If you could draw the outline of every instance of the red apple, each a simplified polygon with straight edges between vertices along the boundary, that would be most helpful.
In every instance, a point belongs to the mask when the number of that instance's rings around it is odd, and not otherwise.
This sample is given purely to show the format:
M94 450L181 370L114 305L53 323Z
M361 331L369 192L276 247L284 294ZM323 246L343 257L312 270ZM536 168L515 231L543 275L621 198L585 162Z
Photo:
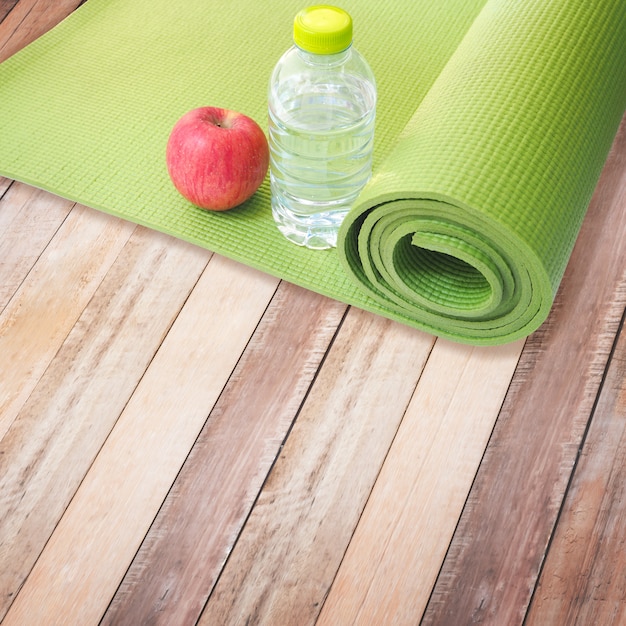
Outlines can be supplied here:
M170 178L179 193L195 205L204 209L219 211L230 209L240 204L252 196L264 180L269 164L269 148L265 133L255 121L243 114L225 109L213 107L201 107L189 111L178 120L171 131L166 150L166 162Z

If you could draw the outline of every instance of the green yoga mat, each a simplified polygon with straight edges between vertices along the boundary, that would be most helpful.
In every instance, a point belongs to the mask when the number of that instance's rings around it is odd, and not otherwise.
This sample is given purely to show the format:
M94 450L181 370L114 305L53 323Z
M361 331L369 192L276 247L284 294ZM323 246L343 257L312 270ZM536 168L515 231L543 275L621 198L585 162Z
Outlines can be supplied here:
M290 244L279 234L272 221L267 180L249 202L227 213L209 213L191 206L172 188L163 156L171 127L184 112L197 106L212 105L242 111L266 127L267 80L276 61L291 42L292 17L303 6L301 0L233 0L227 5L216 0L90 0L53 30L0 65L0 173L99 209L174 235L339 300L458 341L477 344L498 344L532 333L547 316L597 180L626 107L626 2L613 0L347 0L341 4L355 19L355 44L373 66L379 89L373 176L341 230L337 251L310 251Z

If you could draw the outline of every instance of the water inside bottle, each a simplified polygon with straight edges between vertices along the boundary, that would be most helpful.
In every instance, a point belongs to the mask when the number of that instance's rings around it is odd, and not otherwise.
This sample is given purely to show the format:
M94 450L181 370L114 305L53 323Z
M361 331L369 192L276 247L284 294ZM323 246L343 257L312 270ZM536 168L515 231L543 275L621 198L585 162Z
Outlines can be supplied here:
M374 87L368 82L352 76L342 77L342 82L325 82L316 84L311 77L304 75L290 78L280 88L269 108L269 131L271 155L270 170L273 215L281 232L294 243L312 248L335 247L338 227L370 176L375 118L374 104L376 96Z

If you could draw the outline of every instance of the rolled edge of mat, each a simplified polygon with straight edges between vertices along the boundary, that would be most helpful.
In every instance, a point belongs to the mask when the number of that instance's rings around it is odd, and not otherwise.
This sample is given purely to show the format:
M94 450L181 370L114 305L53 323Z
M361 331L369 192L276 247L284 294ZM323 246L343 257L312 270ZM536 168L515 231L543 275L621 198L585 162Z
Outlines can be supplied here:
M455 341L480 345L504 343L529 335L543 323L549 312L594 189L626 106L626 5L616 0L589 3L582 0L490 0L406 127L401 137L342 225L337 246L341 263L354 282L392 317Z
M346 228L354 235L341 238L340 257L343 265L369 296L393 318L409 323L430 333L463 343L486 345L508 342L526 336L541 324L550 311L553 296L550 278L540 261L527 245L497 223L485 220L481 213L457 204L450 198L432 196L425 200L388 197L369 211L360 214L352 213L346 218Z

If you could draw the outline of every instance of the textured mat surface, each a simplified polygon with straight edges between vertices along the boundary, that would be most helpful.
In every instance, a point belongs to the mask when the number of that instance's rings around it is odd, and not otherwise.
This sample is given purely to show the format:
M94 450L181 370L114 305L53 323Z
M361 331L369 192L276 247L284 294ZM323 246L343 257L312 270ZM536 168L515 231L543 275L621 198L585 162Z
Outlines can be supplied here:
M453 339L474 343L497 343L528 334L545 319L626 103L626 5L620 0L446 0L436 4L426 0L347 0L342 5L354 15L356 45L368 59L377 77L379 92L375 146L375 175L342 230L339 250L318 252L295 247L278 234L271 217L267 180L251 201L225 214L207 213L190 205L172 188L165 169L164 150L171 127L184 112L199 105L213 105L243 111L266 128L266 89L271 68L290 43L291 18L303 3L290 0L268 0L261 9L253 0L232 0L227 10L215 0L187 0L183 5L159 0L90 0L52 31L0 65L0 174L21 180L110 213L167 232L329 296Z

